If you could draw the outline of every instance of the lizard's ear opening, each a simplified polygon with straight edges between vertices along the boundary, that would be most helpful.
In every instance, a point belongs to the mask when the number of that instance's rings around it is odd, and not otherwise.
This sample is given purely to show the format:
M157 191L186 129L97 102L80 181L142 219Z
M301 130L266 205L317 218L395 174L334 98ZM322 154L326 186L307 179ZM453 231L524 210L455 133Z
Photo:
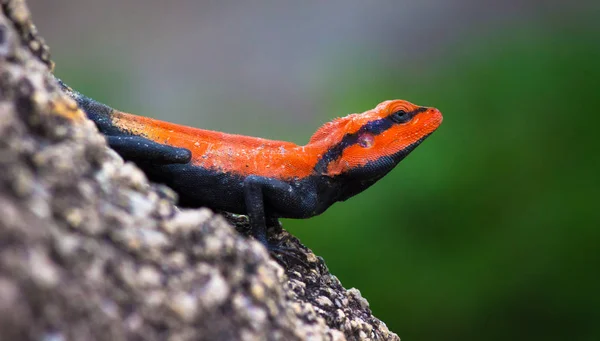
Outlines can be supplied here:
M375 138L372 134L368 133L362 133L358 138L357 144L363 148L370 148L374 145L375 139Z

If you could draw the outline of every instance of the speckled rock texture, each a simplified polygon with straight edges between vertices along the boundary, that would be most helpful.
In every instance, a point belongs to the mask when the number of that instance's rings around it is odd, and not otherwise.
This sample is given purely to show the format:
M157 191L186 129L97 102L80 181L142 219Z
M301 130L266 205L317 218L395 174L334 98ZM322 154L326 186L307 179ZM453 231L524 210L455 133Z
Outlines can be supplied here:
M175 205L175 194L167 187L148 183L143 173L106 147L104 139L73 101L63 94L50 73L52 66L47 47L37 34L24 1L1 0L0 24L0 340L379 340L400 340L383 323L372 316L367 303L356 289L347 290L328 271L323 262L283 230L275 232L274 238L285 238L288 246L305 255L305 262L289 262L285 268L271 258L262 245L238 233L233 226L244 232L245 220L230 215L229 220L206 209L180 210Z

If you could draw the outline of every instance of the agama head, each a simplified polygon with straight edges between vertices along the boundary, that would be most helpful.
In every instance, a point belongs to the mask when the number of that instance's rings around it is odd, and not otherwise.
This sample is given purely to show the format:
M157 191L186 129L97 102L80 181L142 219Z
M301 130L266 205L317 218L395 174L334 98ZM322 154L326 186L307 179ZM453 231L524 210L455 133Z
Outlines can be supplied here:
M374 178L379 179L389 171L438 127L442 121L442 114L435 108L421 107L403 100L389 100L381 103L376 107L361 114L353 114L336 120L324 126L315 133L311 139L311 143L319 141L328 141L329 146L327 150L321 157L315 170L321 174L332 176L343 175L351 175L359 180L367 178Z

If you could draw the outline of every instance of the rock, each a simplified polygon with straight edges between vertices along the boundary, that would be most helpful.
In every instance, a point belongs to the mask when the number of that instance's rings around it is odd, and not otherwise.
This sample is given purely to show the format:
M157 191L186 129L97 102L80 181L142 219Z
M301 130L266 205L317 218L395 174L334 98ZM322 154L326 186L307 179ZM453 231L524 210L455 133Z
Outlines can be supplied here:
M245 219L226 214L227 219L206 209L182 210L175 206L175 193L163 186L149 183L142 172L107 148L104 138L71 99L63 93L51 74L52 64L46 44L38 35L24 1L0 0L0 151L0 336L8 340L400 340L372 315L367 302L356 289L345 290L337 279L328 272L324 262L284 230L271 232L289 247L304 255L304 262L284 262L285 268L272 259L261 244L242 235L247 226Z

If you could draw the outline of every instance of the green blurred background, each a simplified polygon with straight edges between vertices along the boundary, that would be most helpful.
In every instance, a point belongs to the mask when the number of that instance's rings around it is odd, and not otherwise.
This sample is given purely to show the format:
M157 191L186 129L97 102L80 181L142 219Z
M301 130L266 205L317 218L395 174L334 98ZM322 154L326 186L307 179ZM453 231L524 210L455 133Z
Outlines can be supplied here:
M41 34L49 41L57 67L56 74L78 90L122 110L205 128L305 143L318 126L335 117L370 109L384 99L401 98L442 110L444 124L389 175L365 192L311 220L284 220L284 225L321 256L346 287L357 287L369 301L373 312L404 340L600 340L600 209L600 133L600 2L523 1L487 2L468 1L382 2L343 1L283 3L260 1L252 4L208 1L54 1L28 1Z

